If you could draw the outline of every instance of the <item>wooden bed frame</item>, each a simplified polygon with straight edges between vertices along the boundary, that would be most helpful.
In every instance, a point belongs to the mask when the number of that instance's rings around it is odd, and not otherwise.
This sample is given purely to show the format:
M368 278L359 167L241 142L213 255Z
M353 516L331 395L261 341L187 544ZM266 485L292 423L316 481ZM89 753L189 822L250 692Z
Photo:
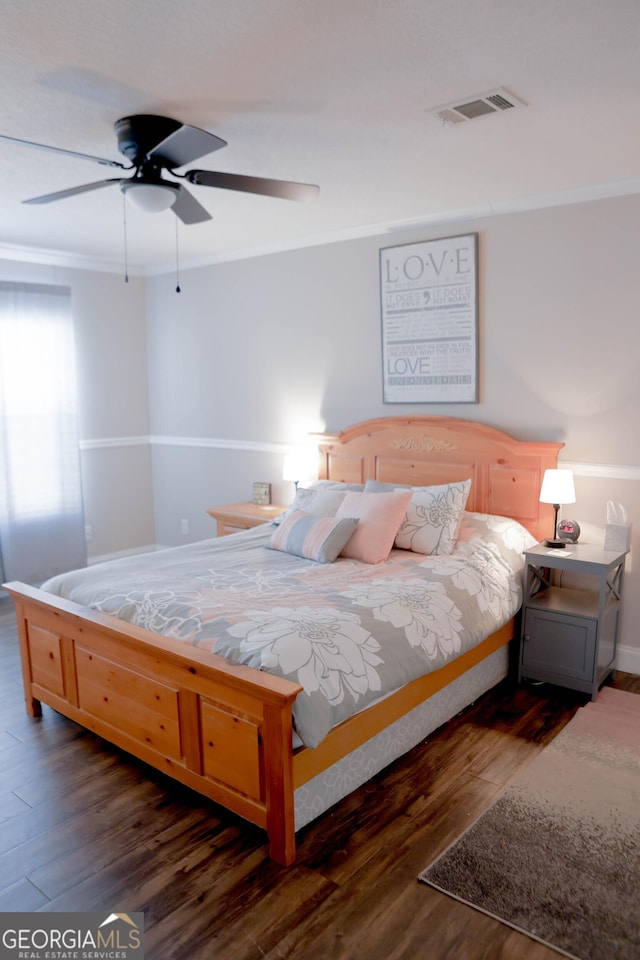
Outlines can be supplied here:
M185 645L18 582L3 585L15 601L27 711L33 717L40 716L43 702L100 736L268 831L271 858L286 866L295 860L294 791L513 638L513 621L477 647L436 672L418 680L334 728L317 749L292 749L292 706L301 686L251 668L232 664L217 656ZM471 421L433 417L391 418L363 422L337 435L319 435L320 478L363 483L367 478L416 485L428 485L472 478L468 510L515 517L537 537L552 528L552 507L537 502L543 471L556 465L560 443L519 442L497 430Z

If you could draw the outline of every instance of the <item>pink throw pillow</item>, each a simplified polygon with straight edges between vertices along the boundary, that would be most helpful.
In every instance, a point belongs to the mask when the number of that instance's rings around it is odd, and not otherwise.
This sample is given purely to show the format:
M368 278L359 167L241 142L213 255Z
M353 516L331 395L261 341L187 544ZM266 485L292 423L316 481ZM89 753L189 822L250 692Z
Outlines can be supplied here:
M371 564L377 564L387 559L392 548L399 529L405 518L412 492L408 491L383 493L347 492L336 513L336 518L350 517L359 519L357 528L341 552L341 556L362 561Z

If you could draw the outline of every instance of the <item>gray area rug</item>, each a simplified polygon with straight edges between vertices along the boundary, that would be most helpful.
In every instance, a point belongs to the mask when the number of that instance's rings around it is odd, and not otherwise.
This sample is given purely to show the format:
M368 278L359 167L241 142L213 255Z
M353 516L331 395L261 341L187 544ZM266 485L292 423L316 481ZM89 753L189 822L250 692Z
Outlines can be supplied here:
M486 812L419 877L421 881L517 929L576 960L640 960L640 695L603 687L596 702L589 702Z

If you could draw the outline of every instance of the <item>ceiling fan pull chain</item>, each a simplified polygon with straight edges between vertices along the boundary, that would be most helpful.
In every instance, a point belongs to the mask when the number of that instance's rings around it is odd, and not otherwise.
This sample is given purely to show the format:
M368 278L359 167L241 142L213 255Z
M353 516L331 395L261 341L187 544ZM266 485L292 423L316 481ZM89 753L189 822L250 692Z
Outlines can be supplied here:
M175 232L176 254L176 278L177 282L176 289L176 293L180 293L181 291L179 280L179 254L178 231L178 219L176 216L175 221Z
M126 196L124 192L122 195L123 203L123 216L124 250L124 274L125 283L129 283L128 268L128 259L127 236L126 200Z

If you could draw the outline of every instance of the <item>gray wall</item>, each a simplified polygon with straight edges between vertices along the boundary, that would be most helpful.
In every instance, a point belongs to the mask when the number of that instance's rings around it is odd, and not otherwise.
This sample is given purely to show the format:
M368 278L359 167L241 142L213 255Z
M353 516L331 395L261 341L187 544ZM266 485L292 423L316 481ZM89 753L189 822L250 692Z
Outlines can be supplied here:
M71 285L79 358L83 482L87 523L92 529L91 558L159 543L169 545L212 536L215 529L206 507L251 498L253 480L273 482L275 501L289 503L293 488L279 479L285 450L310 431L339 430L365 418L416 413L452 415L489 423L519 438L563 441L562 460L576 471L577 503L563 512L581 522L584 540L601 543L607 499L623 502L633 520L640 516L640 378L638 374L640 277L634 260L640 247L640 196L629 196L400 232L183 271L178 295L173 274L123 282L121 275L0 261L0 277ZM470 232L479 233L480 325L480 403L459 405L384 405L382 399L378 256L381 247ZM624 667L640 673L640 578L632 552L629 563L623 625Z
M217 265L185 272L181 295L173 293L171 276L147 279L151 418L153 434L290 442L307 429L338 429L359 419L406 412L448 414L490 422L522 438L564 440L565 458L610 463L640 463L640 433L634 430L634 399L638 399L637 350L640 340L637 317L640 282L634 260L640 234L640 197L634 196L495 217L437 228L392 234ZM382 403L378 258L379 247L471 231L479 233L480 315L480 403L456 405L386 405Z
M213 531L206 506L250 498L252 480L272 481L277 499L288 500L291 492L279 479L283 454L261 448L295 443L308 430L338 430L365 418L412 413L452 415L489 423L519 438L564 441L562 460L576 471L577 503L564 512L582 523L584 539L601 544L607 499L623 502L633 519L640 514L640 433L636 423L640 401L638 304L640 281L634 262L640 239L640 197L634 195L384 235L221 264L183 273L181 295L174 294L172 276L147 279L151 433L165 442L154 445L154 494L157 538L164 543L181 543L180 519L189 518L190 537L206 537ZM378 258L380 247L474 231L479 234L480 317L480 403L457 405L385 405L382 401ZM640 620L640 593L632 556L625 605L624 644L633 650L640 673L640 643L635 626Z

